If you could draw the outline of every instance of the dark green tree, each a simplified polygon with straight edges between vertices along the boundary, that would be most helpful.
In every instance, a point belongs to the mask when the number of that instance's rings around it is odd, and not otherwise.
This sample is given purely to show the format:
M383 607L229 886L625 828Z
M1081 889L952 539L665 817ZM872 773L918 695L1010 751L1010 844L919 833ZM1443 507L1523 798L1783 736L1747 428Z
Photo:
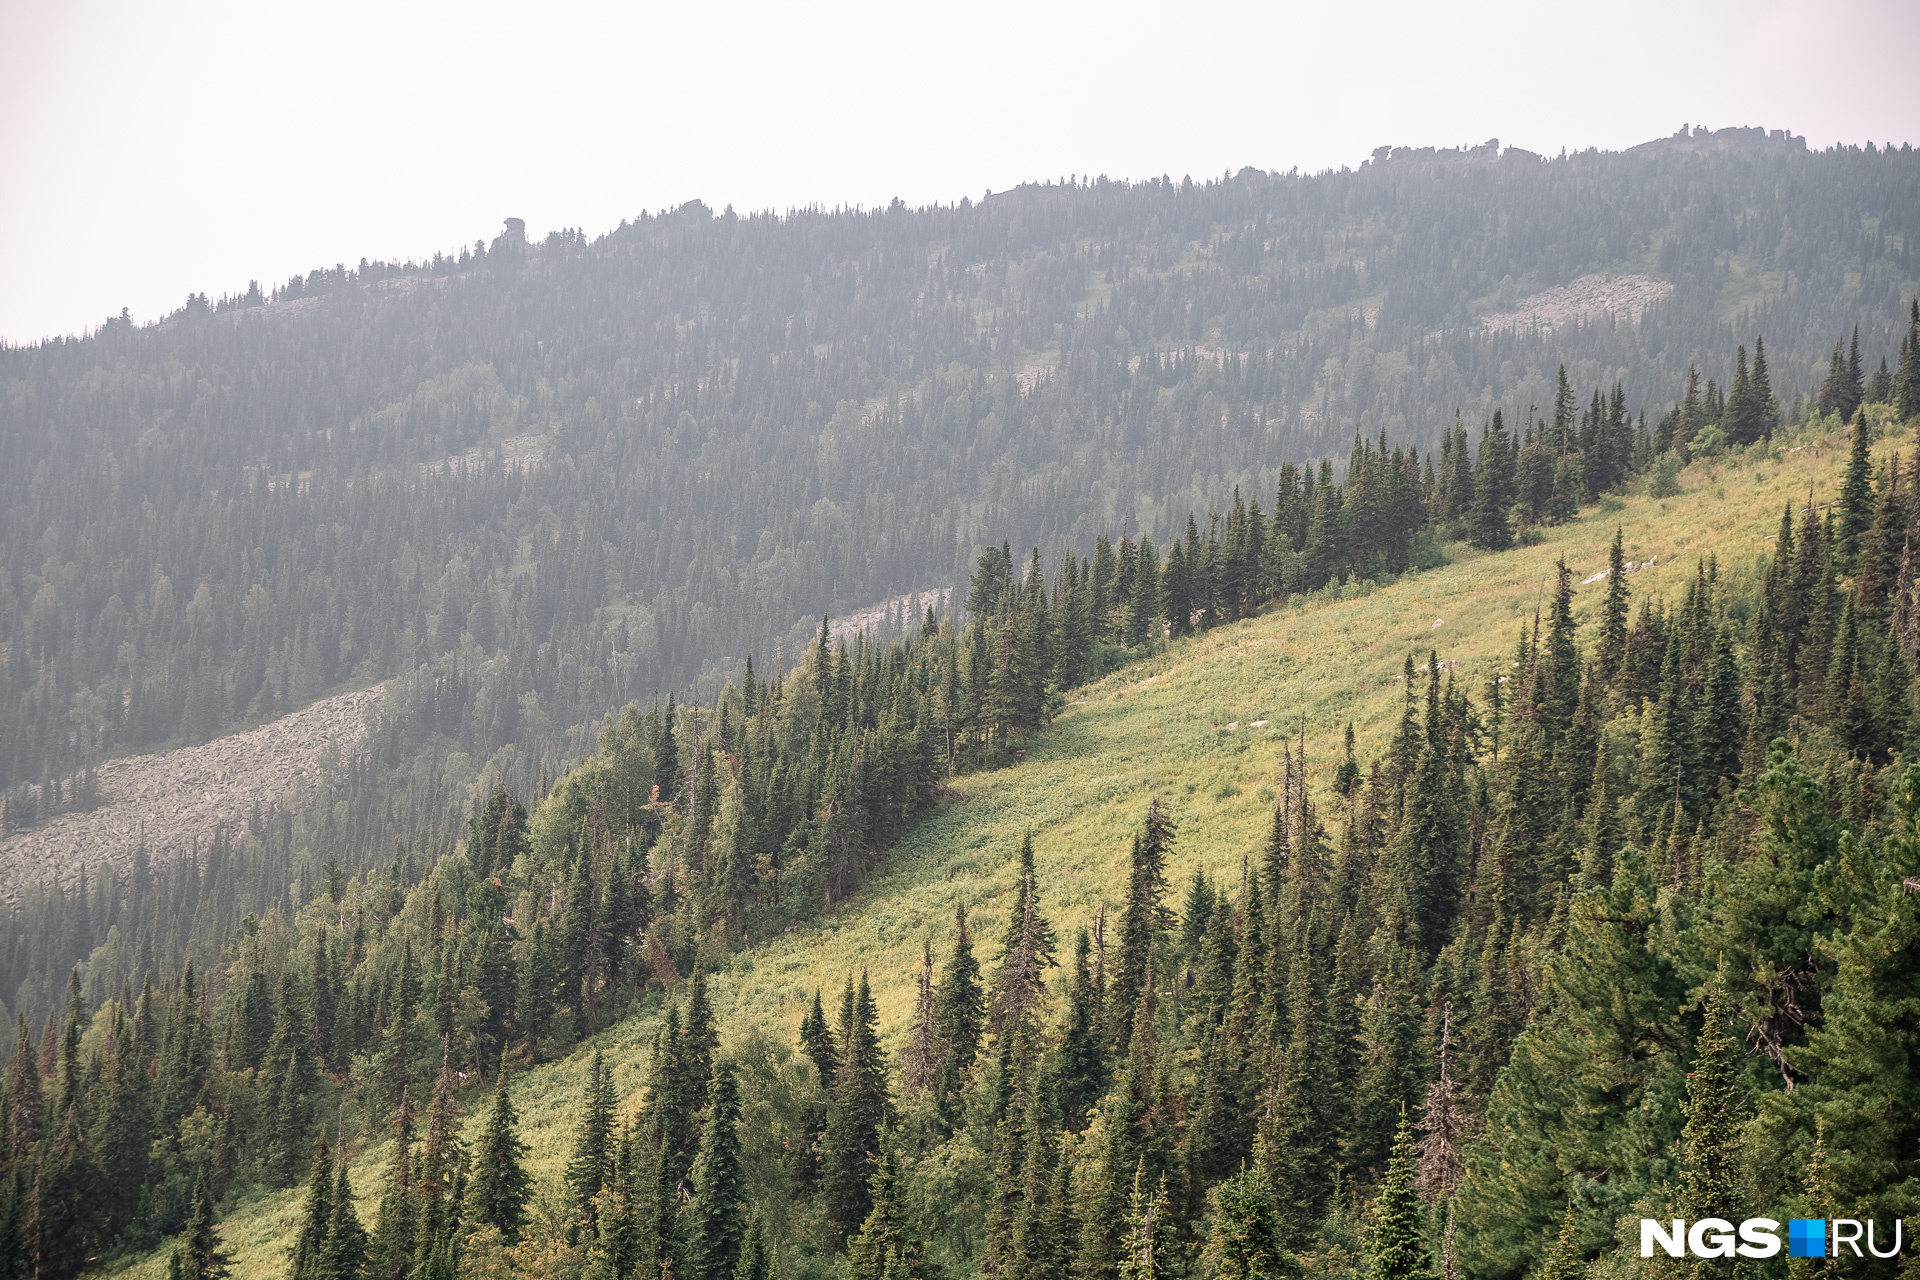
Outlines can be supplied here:
M694 1164L687 1260L691 1280L732 1280L740 1260L747 1229L746 1188L738 1129L740 1111L738 1086L732 1065L722 1062L714 1067L700 1151Z
M528 1149L517 1133L517 1119L510 1095L506 1062L503 1055L495 1085L491 1107L474 1152L474 1171L466 1193L466 1215L474 1223L494 1226L507 1241L516 1241L526 1222L526 1205L534 1183L522 1164Z
M223 1250L212 1220L212 1205L203 1175L194 1186L191 1210L179 1244L175 1247L170 1264L170 1276L175 1271L186 1280L223 1280L232 1275L232 1257Z
M1368 1239L1367 1270L1368 1280L1413 1280L1431 1275L1430 1257L1423 1238L1421 1206L1415 1183L1415 1163L1410 1126L1404 1113L1400 1119L1386 1176L1374 1206L1374 1222Z

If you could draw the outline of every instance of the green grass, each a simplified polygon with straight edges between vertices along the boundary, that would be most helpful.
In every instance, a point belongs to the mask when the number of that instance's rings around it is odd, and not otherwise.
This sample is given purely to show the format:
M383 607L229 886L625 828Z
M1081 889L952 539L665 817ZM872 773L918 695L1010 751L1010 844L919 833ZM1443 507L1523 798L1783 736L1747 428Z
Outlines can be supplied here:
M1743 575L1770 554L1782 507L1803 502L1811 484L1822 502L1836 496L1847 455L1846 435L1822 432L1784 441L1778 457L1758 451L1687 468L1676 498L1628 497L1545 534L1541 544L1490 556L1455 545L1452 563L1367 592L1288 606L1172 645L1070 695L1070 706L1013 767L958 779L958 792L908 832L856 897L832 915L736 955L712 984L725 1047L758 1024L789 1044L817 986L833 992L852 973L870 973L887 1047L897 1053L905 1038L924 938L941 954L956 904L966 905L989 967L1012 902L1012 860L1025 833L1032 832L1045 909L1064 941L1121 893L1129 843L1153 794L1168 801L1179 831L1170 873L1177 889L1197 867L1237 882L1243 858L1257 857L1269 822L1284 740L1305 736L1310 778L1322 792L1339 760L1344 727L1354 721L1362 762L1382 749L1400 714L1402 660L1437 649L1476 700L1490 677L1508 669L1517 637L1552 589L1555 562L1564 555L1577 583L1605 566L1614 526L1623 528L1628 559L1658 563L1629 577L1634 597L1679 598L1699 556L1717 554L1724 575ZM514 1086L533 1173L552 1196L565 1161L590 1046L527 1074ZM236 1206L222 1227L243 1278L282 1273L301 1192L259 1194ZM592 1041L607 1049L626 1112L637 1111L656 1009L650 1007ZM371 1229L385 1144L359 1152L352 1169L362 1215ZM1600 583L1576 590L1575 617L1591 622L1605 590ZM130 1274L158 1279L165 1273L164 1251L139 1263ZM1876 451L1883 459L1900 441L1882 441Z

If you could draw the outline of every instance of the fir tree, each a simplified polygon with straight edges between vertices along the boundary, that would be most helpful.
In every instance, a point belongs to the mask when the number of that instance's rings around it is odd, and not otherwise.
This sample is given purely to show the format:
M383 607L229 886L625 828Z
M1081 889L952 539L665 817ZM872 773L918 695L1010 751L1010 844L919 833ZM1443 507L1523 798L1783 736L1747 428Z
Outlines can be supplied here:
M1279 1280L1285 1274L1267 1172L1258 1165L1221 1181L1210 1193L1211 1230L1201 1256L1206 1274L1219 1280Z
M321 1274L325 1280L356 1280L364 1274L370 1250L370 1241L356 1213L345 1160L341 1160L337 1165Z
M180 1241L173 1253L170 1265L170 1276L175 1266L183 1280L223 1280L232 1275L232 1258L223 1250L212 1221L212 1208L204 1175L197 1180L192 1197L192 1208Z
M737 1127L740 1113L738 1087L731 1064L719 1063L714 1069L700 1151L694 1166L692 1196L689 1206L690 1234L686 1255L690 1280L732 1280L739 1263L746 1230L745 1182Z
M367 1247L369 1280L408 1280L418 1241L419 1204L414 1188L412 1143L414 1132L414 1114L410 1090L403 1087L393 1124L394 1148L380 1202L378 1220Z
M731 1280L772 1280L771 1271L772 1260L766 1237L761 1214L756 1209L748 1219L745 1237L742 1243L739 1262Z
M1539 1271L1542 1280L1578 1280L1585 1272L1585 1259L1579 1244L1577 1226L1573 1203L1569 1200L1558 1234L1552 1246L1546 1251L1545 1260Z
M1872 487L1871 432L1864 420L1854 423L1851 431L1850 458L1840 496L1839 542L1835 549L1835 558L1842 572L1849 572L1858 559L1862 540L1873 524L1875 505Z
M528 1149L517 1133L517 1119L510 1095L506 1061L503 1054L490 1109L474 1153L474 1173L466 1191L466 1213L473 1222L494 1227L509 1241L516 1241L526 1222L526 1204L532 1191L532 1179L521 1163Z
M947 1061L961 1074L971 1069L978 1054L980 1037L986 1021L986 1003L982 988L979 964L973 953L972 937L968 930L964 905L955 907L954 938L935 995L935 1033L945 1048Z
M605 1185L611 1166L615 1098L612 1083L607 1071L602 1050L596 1048L590 1065L583 1105L576 1130L574 1148L566 1169L566 1180L578 1215L590 1234L596 1229L595 1200Z
M1171 1280L1179 1275L1180 1252L1175 1221L1166 1191L1164 1176L1156 1180L1149 1189L1144 1159L1135 1171L1131 1200L1123 1225L1118 1271L1119 1280Z
M907 1046L902 1054L898 1083L902 1093L908 1096L928 1093L937 1085L945 1050L937 1035L932 958L930 940L923 940L923 960L918 981L913 1018L909 1029Z
M1430 1261L1422 1234L1419 1196L1415 1184L1416 1171L1410 1127L1403 1112L1382 1189L1374 1205L1374 1220L1368 1243L1366 1274L1370 1280L1413 1280L1431 1275Z
M822 1138L825 1205L831 1237L837 1248L861 1226L873 1206L869 1184L880 1133L889 1111L884 1056L877 1039L877 1015L864 972L856 995L850 978L841 1060L828 1125Z
M1617 527L1615 536L1610 546L1606 596L1596 657L1599 675L1610 684L1617 679L1625 662L1629 635L1628 622L1629 589L1625 580L1626 572L1623 548L1623 529Z
M332 1214L333 1169L327 1144L323 1138L316 1144L306 1198L301 1214L301 1224L290 1252L289 1280L324 1280L322 1264L325 1255L328 1227Z
M1021 856L1022 875L1015 912L1011 914L999 966L993 980L992 1023L1001 1034L1038 1012L1046 997L1044 970L1055 965L1053 929L1039 910L1037 885L1032 868L1031 836L1024 841Z

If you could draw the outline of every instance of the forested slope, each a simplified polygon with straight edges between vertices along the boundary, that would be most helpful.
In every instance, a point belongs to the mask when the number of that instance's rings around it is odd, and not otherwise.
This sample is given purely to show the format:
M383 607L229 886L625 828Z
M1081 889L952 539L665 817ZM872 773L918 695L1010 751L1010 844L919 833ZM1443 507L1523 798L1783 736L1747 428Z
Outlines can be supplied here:
M1909 781L1914 629L1910 442L1825 423L1686 468L1677 495L1616 498L1511 550L1473 552L1386 584L1340 587L1182 639L1073 691L1050 724L1018 738L1022 759L961 777L826 914L744 947L680 937L696 976L655 952L624 1018L546 1067L520 1060L511 1086L534 1190L510 1248L474 1193L405 1210L423 1169L444 1171L459 1098L470 1153L501 1150L485 1089L432 1079L432 1047L387 1033L349 1072L338 1129L377 1263L406 1211L426 1240L457 1208L461 1274L729 1274L761 1241L777 1275L1132 1275L1119 1251L1154 1241L1169 1275L1354 1274L1390 1249L1474 1276L1613 1274L1617 1220L1714 1212L1898 1217L1912 1211L1914 1133L1873 1100L1907 1098L1920 1079L1898 1011L1915 908L1900 879L1918 872ZM366 963L401 1001L418 963L422 1022L440 1025L446 965L394 950L485 922L487 869L513 839L519 920L570 858L621 767L619 736L524 818L498 804L404 902L384 876L356 882L239 942L225 1025L244 1035L248 953L302 955L271 932L388 915ZM243 1276L283 1274L316 1198L275 1147L249 1152L212 1134L174 1158L188 1181L197 1158L239 1198L221 1233ZM436 1098L417 1163L397 1183L386 1121L404 1081ZM716 829L739 830L752 749L715 798ZM691 814L663 815L662 848L689 849ZM1421 1142L1393 1153L1402 1106ZM808 689L805 667L782 682L781 702ZM441 1275L430 1248L402 1269ZM221 1086L246 1098L250 1071Z
M1690 367L1727 389L1734 347L1763 332L1787 416L1857 325L1867 371L1894 355L1919 269L1912 243L1920 170L1910 150L1810 152L1785 135L1726 130L1611 154L1385 153L1356 172L1034 184L958 205L742 216L693 204L640 217L596 239L562 231L533 244L517 231L424 263L361 262L189 305L153 326L113 319L85 338L0 350L0 785L16 826L65 804L90 763L258 724L329 691L400 677L434 685L433 750L402 752L412 776L356 813L375 850L460 820L466 784L488 771L523 789L589 750L600 714L660 689L714 695L749 653L778 669L796 660L820 611L843 613L908 590L962 584L982 544L1086 548L1098 533L1175 534L1188 512L1225 511L1233 492L1272 493L1281 465L1347 455L1356 429L1430 454L1459 410L1474 424L1504 404L1517 434L1531 404L1545 414L1562 364L1580 389L1626 383L1634 416L1678 402ZM1513 320L1530 297L1590 278L1644 277L1653 306L1556 308L1551 328Z

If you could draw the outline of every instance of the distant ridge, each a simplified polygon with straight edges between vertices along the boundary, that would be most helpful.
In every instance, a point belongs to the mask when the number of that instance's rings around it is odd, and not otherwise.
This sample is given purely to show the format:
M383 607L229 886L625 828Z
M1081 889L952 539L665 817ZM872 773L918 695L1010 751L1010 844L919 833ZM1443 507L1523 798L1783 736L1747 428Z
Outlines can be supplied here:
M1634 145L1618 154L1643 155L1670 153L1707 154L1772 151L1806 152L1807 146L1804 136L1793 135L1790 130L1732 126L1718 130L1684 124L1675 134ZM1420 164L1450 164L1491 163L1497 160L1542 160L1541 154L1512 146L1502 150L1496 137L1478 145L1451 148L1382 146L1375 149L1362 168Z

